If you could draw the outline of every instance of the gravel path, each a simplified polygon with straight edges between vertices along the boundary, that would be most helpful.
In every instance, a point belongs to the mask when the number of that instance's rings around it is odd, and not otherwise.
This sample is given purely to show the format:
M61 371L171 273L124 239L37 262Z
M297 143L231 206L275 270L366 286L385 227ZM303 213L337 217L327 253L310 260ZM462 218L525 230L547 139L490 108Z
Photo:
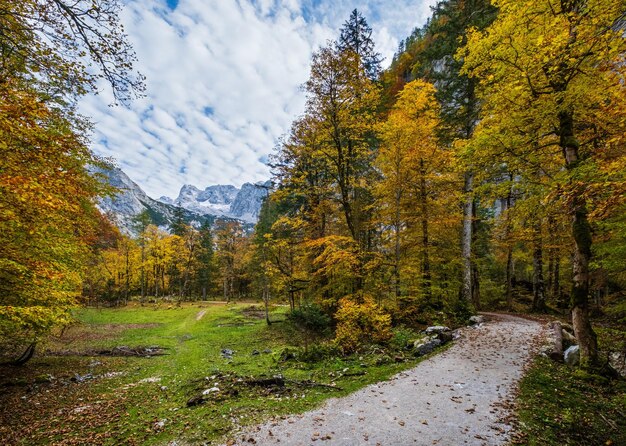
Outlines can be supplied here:
M413 445L500 445L506 442L511 428L507 421L511 417L508 408L515 385L521 376L525 365L531 356L532 347L544 334L540 323L512 316L490 314L487 322L476 328L465 328L460 331L461 336L450 349L418 364L415 368L397 375L388 381L368 386L346 397L329 400L317 410L273 421L238 434L235 442L231 441L228 445L339 445L343 446L370 445L390 446Z

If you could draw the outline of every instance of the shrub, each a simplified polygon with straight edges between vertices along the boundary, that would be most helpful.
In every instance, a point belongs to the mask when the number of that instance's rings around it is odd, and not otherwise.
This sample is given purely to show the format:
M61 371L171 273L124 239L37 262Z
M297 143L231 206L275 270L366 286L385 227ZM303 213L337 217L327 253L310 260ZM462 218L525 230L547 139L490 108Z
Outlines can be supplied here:
M290 322L303 334L305 351L307 351L309 344L314 338L328 334L331 322L330 317L324 313L322 309L318 305L312 304L306 304L294 310L288 316Z
M397 349L405 349L412 345L413 342L421 336L413 330L404 326L394 327L392 331L393 333L390 343L391 346Z
M341 353L336 345L329 343L319 343L310 345L307 351L301 353L300 359L305 362L316 362L335 357L339 356Z
M351 353L355 351L362 345L368 343L383 343L389 340L393 334L391 330L391 319L390 315L384 312L373 300L370 296L365 296L359 297L349 296L340 300L339 304L339 308L336 314L337 326L335 341L343 353Z

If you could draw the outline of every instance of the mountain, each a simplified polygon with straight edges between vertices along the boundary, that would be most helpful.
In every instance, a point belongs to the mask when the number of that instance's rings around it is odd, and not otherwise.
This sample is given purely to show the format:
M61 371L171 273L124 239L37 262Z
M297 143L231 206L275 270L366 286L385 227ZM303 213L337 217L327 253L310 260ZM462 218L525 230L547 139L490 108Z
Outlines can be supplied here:
M240 219L249 222L257 222L262 202L268 196L271 186L271 182L269 181L263 183L254 183L256 184L247 183L243 184L230 206L229 216Z
M162 197L159 199L162 203L171 204L203 215L208 214L218 216L230 216L230 207L240 190L231 185L222 185L208 186L205 190L201 190L192 185L184 185L181 189L178 197L174 201L168 197Z
M214 185L201 190L192 185L184 185L175 201L168 197L162 197L158 200L162 203L174 205L199 214L233 218L252 224L257 222L262 202L266 197L271 186L271 182L246 183L239 189L231 185Z
M212 224L216 219L239 219L249 230L257 222L262 201L267 195L271 182L252 184L246 183L239 189L231 185L213 185L201 190L192 185L184 185L175 201L168 197L161 197L157 200L150 197L120 169L114 167L107 169L92 167L91 172L120 191L113 196L102 198L98 205L101 211L109 216L112 221L124 234L136 235L135 217L142 212L147 211L153 223L164 228L169 228L177 206L184 209L183 217L188 224L199 225L205 220Z

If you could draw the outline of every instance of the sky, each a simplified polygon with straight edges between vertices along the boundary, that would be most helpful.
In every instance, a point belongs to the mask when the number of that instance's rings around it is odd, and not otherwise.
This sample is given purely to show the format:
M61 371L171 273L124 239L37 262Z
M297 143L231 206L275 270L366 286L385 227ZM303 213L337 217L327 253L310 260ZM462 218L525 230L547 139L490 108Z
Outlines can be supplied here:
M238 187L245 182L265 181L271 177L267 161L282 134L288 133L291 122L304 111L305 95L300 86L308 79L312 53L331 39L337 38L341 27L355 7L362 12L372 29L377 49L385 58L384 65L388 65L400 41L425 22L435 0L128 0L122 14L124 26L138 57L137 69L146 77L147 95L127 106L112 106L112 93L104 86L98 94L85 97L80 104L81 113L92 118L95 125L91 148L99 155L114 158L119 166L152 197L168 196L175 198L183 184L192 184L200 188L215 184L232 184Z

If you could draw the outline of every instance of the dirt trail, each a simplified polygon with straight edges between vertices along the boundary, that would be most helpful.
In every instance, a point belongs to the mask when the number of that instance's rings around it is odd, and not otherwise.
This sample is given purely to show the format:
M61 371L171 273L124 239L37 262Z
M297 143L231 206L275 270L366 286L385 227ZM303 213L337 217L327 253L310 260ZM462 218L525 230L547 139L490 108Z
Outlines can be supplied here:
M415 368L397 375L388 381L369 386L346 397L327 401L322 407L316 410L267 423L236 435L236 444L278 445L381 445L500 445L506 443L511 427L507 420L510 414L507 407L516 383L522 375L524 366L530 358L533 342L545 335L541 323L507 315L489 315L488 321L477 328L463 328L460 337L450 349L419 364Z

